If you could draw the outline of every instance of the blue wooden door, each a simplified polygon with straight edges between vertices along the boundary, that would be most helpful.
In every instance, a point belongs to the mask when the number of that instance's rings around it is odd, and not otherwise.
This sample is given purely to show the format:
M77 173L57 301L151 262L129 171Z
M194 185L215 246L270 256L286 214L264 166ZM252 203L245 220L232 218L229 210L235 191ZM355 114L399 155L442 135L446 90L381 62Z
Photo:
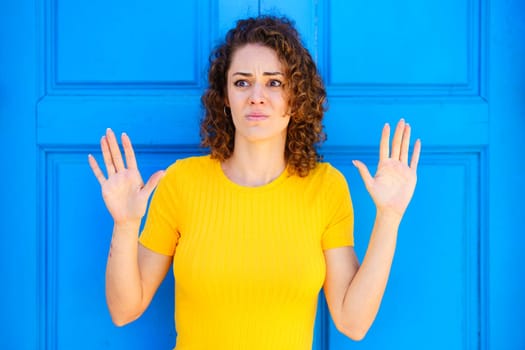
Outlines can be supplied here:
M316 326L314 349L525 349L525 279L522 270L524 174L525 86L525 9L516 2L457 0L425 1L322 1L228 0L166 1L21 0L3 3L0 13L0 97L1 231L0 260L2 281L0 304L0 349L171 349L176 338L173 323L173 281L170 273L147 312L136 322L121 329L112 325L104 302L104 272L112 224L101 199L99 187L87 164L87 153L99 155L98 142L107 127L131 135L145 177L181 157L202 152L198 146L199 98L205 84L207 54L236 18L268 12L286 14L295 20L317 62L329 92L329 111L326 117L328 140L322 150L326 159L342 170L349 182L356 214L356 251L361 259L365 253L375 210L350 159L361 159L374 167L381 124L405 117L424 143L416 193L401 227L391 277L379 315L364 341L349 341L335 330L321 296Z

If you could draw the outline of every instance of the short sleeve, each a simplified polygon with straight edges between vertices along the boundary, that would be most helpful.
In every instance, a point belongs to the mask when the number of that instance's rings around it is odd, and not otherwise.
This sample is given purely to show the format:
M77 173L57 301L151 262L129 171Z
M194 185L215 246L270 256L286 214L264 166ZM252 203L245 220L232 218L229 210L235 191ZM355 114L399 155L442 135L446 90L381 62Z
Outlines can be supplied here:
M144 227L139 239L140 243L147 248L163 255L173 256L180 236L178 229L179 225L177 217L179 210L177 210L178 196L177 198L176 167L176 163L167 169L166 173L158 185L152 197Z
M327 181L326 192L324 193L327 222L327 224L322 236L322 250L346 246L354 246L353 232L354 220L353 208L349 190L346 180L343 174L336 169L330 166Z

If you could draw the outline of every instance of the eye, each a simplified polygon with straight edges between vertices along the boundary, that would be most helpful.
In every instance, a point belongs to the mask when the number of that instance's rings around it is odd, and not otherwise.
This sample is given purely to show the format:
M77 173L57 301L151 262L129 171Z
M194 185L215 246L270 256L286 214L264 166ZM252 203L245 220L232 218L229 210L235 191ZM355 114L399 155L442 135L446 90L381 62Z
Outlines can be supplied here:
M269 86L272 87L280 87L284 84L279 80L273 79L269 81Z
M250 85L248 81L241 79L239 80L238 80L234 82L234 86L241 87L248 87Z

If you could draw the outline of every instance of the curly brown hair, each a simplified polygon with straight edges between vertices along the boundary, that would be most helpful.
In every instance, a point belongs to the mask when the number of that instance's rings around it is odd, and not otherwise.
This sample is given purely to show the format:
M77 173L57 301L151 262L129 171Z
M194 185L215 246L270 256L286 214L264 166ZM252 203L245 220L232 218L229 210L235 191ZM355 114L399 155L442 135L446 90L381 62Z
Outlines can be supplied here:
M322 122L325 110L326 90L311 55L301 42L299 35L293 24L287 17L260 16L237 21L236 27L228 32L223 43L213 50L210 56L210 66L208 74L208 87L200 98L206 111L201 124L200 130L202 146L210 148L212 158L224 161L233 154L235 129L231 116L224 112L227 92L227 74L234 52L245 44L261 44L274 50L285 68L286 91L289 98L288 102L292 113L287 129L285 157L290 172L303 177L307 175L321 159L316 147L326 139Z

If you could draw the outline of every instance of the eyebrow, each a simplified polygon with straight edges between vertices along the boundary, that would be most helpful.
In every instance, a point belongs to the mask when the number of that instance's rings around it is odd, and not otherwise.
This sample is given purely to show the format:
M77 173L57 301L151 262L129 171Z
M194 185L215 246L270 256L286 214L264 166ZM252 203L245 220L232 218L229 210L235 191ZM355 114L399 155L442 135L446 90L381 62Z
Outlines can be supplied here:
M263 72L263 76L275 76L277 75L284 76L284 74L280 72L276 71L278 72ZM252 77L253 75L254 74L243 72L236 72L231 75L233 76L239 75L241 76L248 77Z

